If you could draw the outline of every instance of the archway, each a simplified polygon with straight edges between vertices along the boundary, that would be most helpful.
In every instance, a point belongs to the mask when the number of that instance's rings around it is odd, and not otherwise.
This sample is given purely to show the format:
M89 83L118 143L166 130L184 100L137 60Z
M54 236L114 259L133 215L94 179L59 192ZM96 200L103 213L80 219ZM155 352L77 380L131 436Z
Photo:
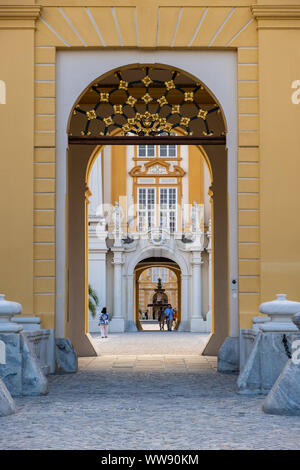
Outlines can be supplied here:
M79 128L73 119L70 119L70 146L68 156L69 163L68 167L69 171L68 179L69 183L69 226L73 228L69 232L69 291L68 299L69 299L67 320L69 335L77 348L81 350L84 355L94 354L93 348L90 345L90 341L87 334L87 316L85 313L84 328L84 332L78 326L79 322L82 326L82 312L87 310L87 239L87 230L82 230L82 221L85 220L85 228L87 224L86 216L87 212L86 208L88 203L87 198L89 194L89 190L83 184L83 174L86 175L90 160L96 144L99 140L88 140L88 136L82 136L87 138L84 142L80 140L75 144L74 133L78 132ZM224 141L210 140L208 135L204 142L199 135L198 142L203 145L205 157L211 168L214 177L213 181L212 190L214 194L214 213L219 212L223 214L222 221L222 225L225 231L219 241L219 245L214 241L214 251L221 253L227 252L227 228L226 186L224 189L224 176L227 172L227 162ZM218 276L222 278L218 284L218 294L217 299L222 298L222 306L219 312L219 317L222 317L220 322L219 337L215 332L216 344L220 345L228 334L227 327L227 321L224 321L227 316L227 309L223 306L227 304L227 292L228 288L227 273L227 266L222 257L222 262L219 263L219 269ZM200 115L203 110L204 106L200 107L197 102L197 119L189 118L186 115L182 117L189 119L189 122L180 120L170 122L172 127L165 127L168 122L162 121L163 132L169 134L178 128L178 133L192 133L196 132L187 125L191 122L195 124L197 120L201 119L205 121ZM216 114L216 120L212 120L212 125L215 124L217 130L220 134L225 131L224 122L221 114ZM145 108L142 127L143 131L149 128L145 115L148 111L152 116L160 113L154 113L149 111L149 104L143 100ZM196 87L198 92L203 92L210 100L215 101L210 93L197 81ZM176 141L188 143L184 137L167 136L159 137L160 142L169 142L179 137L184 140ZM195 98L192 91L183 93L192 93L191 95L185 94L184 103L190 105L194 104L193 99ZM84 113L82 108L81 113L89 121L95 121L94 113L87 109ZM163 103L159 103L160 108L159 112L162 112L164 106L178 106L178 104ZM159 70L170 74L170 68L166 66L160 66ZM171 92L173 89L174 80L164 80L165 86L167 88L166 83L172 82L172 88L166 91ZM105 122L106 117L101 116L101 122L107 124L107 129L111 125L110 121ZM167 120L175 114L171 112L163 118L157 118ZM181 77L187 78L194 81L188 74L182 73ZM204 124L206 130L201 130L207 134L212 131ZM108 103L116 111L118 104ZM216 303L212 301L212 310L216 310ZM135 70L142 70L144 68L135 66ZM139 135L138 139L144 139L143 142L149 142ZM85 280L85 286L81 285L83 277ZM142 120L139 117L138 130ZM128 100L134 94L130 94L130 96L126 95ZM126 116L127 121L134 118ZM104 76L104 82L108 79L108 76ZM216 111L219 106L211 108ZM112 119L120 113L116 112ZM86 94L82 94L81 101L83 96L86 98ZM147 70L146 76L149 76L149 71ZM77 116L79 108L75 110ZM180 89L185 90L182 84ZM213 283L216 278L213 274ZM77 190L80 186L81 193ZM78 205L82 207L78 211ZM219 178L222 183L220 186L219 182ZM131 302L128 299L127 305ZM133 129L128 129L129 133ZM156 138L151 135L151 139ZM131 137L125 137L124 138L131 139ZM117 142L109 141L113 144ZM207 128L210 132L206 132Z
M167 258L154 258L145 258L137 264L135 268L135 296L136 300L135 319L138 329L143 331L147 326L147 330L159 330L159 316L167 305L171 304L176 313L176 322L174 322L174 329L178 329L181 321L181 270L177 263ZM158 295L157 290L159 284L162 291L160 299L157 299ZM140 292L143 288L148 295L141 298ZM146 308L148 314L146 318L142 315ZM144 274L143 284L141 286L141 278Z

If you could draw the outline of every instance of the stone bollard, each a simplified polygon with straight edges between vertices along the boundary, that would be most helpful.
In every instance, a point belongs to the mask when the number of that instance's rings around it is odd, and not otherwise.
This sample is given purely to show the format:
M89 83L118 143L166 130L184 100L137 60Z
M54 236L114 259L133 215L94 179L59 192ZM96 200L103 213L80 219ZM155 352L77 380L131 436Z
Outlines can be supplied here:
M22 313L22 306L18 303L5 301L5 294L0 294L0 416L4 416L12 414L16 412L16 407L13 399L7 387L1 378L1 371L5 373L9 367L7 363L10 353L11 346L7 343L6 339L12 335L10 334L17 334L22 330L22 326L11 323L11 316ZM19 376L16 381L19 383Z
M21 317L12 318L11 321L18 324L22 326L23 330L29 331L40 330L41 328L41 324L40 326L41 320L39 317L23 317L25 316Z
M28 342L32 348L40 363L43 372L46 376L50 373L55 373L55 346L54 329L41 329L41 319L35 316L27 317L21 316L23 317L13 317L11 321L23 326L23 335L27 337Z
M11 321L12 316L22 313L22 306L18 303L5 300L5 295L0 294L0 341L2 345L2 350L4 350L5 361L0 361L0 377L8 390L12 396L47 394L48 390L48 382L41 369L37 359L31 350L26 337L23 333L23 326ZM3 349L3 344L6 346Z
M22 389L22 365L21 342L21 338L19 334L22 330L22 326L11 322L12 316L22 313L22 306L18 303L5 300L5 295L0 293L0 341L5 345L3 349L5 350L5 362L0 363L0 377L12 395L16 394L19 395Z
M300 310L300 302L290 301L286 299L286 294L277 294L275 300L269 302L265 302L260 305L259 309L261 313L267 314L271 318L270 322L265 322L259 327L263 331L276 332L287 331L296 332L297 330L292 320L293 315Z
M265 413L280 415L300 415L300 331L300 311L293 316L293 321L298 329L298 333L293 336L291 356L272 388L264 402L262 408Z
M14 414L17 410L13 399L7 388L2 380L0 378L0 417L2 416L6 416L12 414Z
M256 331L259 331L261 325L264 323L271 321L271 319L270 317L262 316L257 316L252 319L252 329Z
M239 368L240 374L243 370L245 365L254 345L256 337L259 333L261 325L266 322L271 321L271 318L264 316L257 316L252 319L252 329L240 329L240 359Z
M5 300L5 295L0 293L0 333L18 333L22 331L23 327L12 322L11 323L11 318L15 315L22 314L22 305L16 302L9 301Z
M255 322L255 329L252 329L255 337L252 347L243 369L240 373L237 383L238 389L238 393L247 394L268 394L286 364L288 360L291 341L293 333L298 331L292 320L293 315L300 310L300 303L287 300L285 294L277 294L276 299L269 302L262 303L259 308L260 312L268 315L270 321L262 321L259 325Z

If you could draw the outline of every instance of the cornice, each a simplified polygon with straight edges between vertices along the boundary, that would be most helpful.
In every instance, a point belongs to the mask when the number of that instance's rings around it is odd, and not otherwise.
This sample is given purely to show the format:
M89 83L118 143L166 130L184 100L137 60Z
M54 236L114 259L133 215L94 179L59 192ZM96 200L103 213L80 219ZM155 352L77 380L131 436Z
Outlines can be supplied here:
M41 6L37 5L0 5L0 19L15 20L35 20L39 18L41 9Z
M251 5L251 10L254 17L259 20L270 19L274 20L289 19L293 20L294 19L300 19L300 5L256 5Z

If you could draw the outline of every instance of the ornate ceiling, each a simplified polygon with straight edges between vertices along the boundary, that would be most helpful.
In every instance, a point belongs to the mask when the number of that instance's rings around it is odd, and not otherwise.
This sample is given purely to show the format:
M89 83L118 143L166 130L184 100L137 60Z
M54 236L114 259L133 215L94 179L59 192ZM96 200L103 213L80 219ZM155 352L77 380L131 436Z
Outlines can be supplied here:
M224 134L224 126L220 109L202 83L196 81L176 70L172 70L158 66L146 66L128 68L117 71L102 80L92 84L75 107L73 113L75 122L76 134L83 136L105 136L117 134L129 136L153 136L172 135L178 132L185 135L200 135L204 136L219 135Z

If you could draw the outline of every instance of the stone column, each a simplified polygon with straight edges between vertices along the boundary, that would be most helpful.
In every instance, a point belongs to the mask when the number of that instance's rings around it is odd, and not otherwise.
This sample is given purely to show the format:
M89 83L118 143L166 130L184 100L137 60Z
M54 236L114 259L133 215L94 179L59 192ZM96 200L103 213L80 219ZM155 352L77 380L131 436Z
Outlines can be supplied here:
M178 331L190 331L189 311L190 303L189 304L190 294L190 275L186 275L182 274L181 277L181 319Z
M134 301L134 292L135 276L136 275L132 274L127 276L127 311L128 319L126 329L128 331L138 331L135 320Z
M97 293L99 300L99 311L101 311L103 307L106 307L106 256L108 249L106 243L107 235L107 231L105 231L104 219L98 218L98 223L96 227L92 225L89 231L89 283ZM89 332L99 332L99 316L93 317L89 312Z
M211 310L212 302L212 258L211 237L211 219L209 219L209 228L207 233L208 241L208 245L206 249L207 252L209 257L208 281L209 289L209 309L206 315L206 332L211 332L211 320L212 314Z
M201 251L193 251L192 254L192 305L191 328L191 332L198 332L203 331L202 303L202 293L201 270L201 266L203 262L201 255Z
M114 266L114 284L113 288L114 292L113 297L113 316L109 326L111 332L125 332L125 324L123 315L122 282L122 266L124 262L123 259L123 248L119 247L113 247L112 250L114 254L113 264Z

